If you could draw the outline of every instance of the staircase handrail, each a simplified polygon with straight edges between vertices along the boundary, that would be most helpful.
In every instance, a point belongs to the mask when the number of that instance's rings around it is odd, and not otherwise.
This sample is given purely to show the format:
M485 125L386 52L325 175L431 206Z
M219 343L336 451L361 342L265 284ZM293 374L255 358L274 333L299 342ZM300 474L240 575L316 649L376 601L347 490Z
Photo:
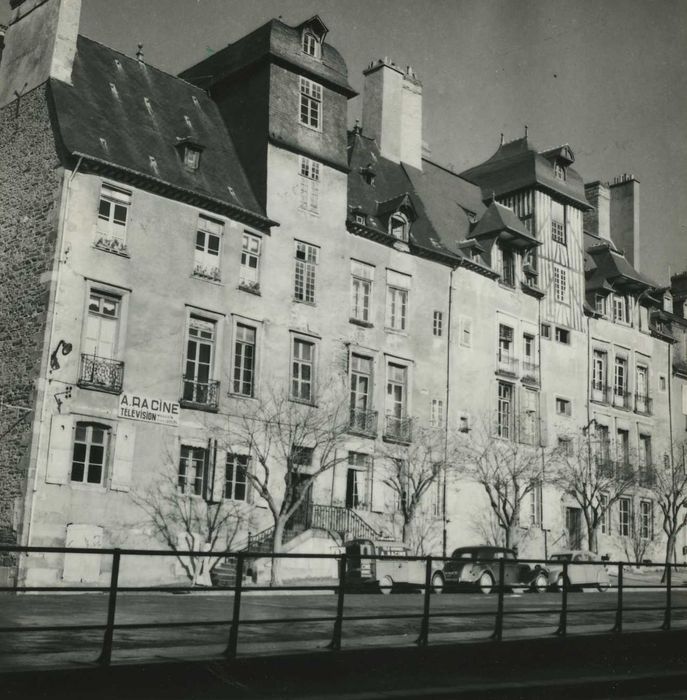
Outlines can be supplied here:
M350 533L353 538L365 538L375 540L380 539L381 535L373 528L357 513L352 509L340 506L312 504L310 527L317 527L328 530L333 530L342 534ZM332 527L336 520L338 527Z

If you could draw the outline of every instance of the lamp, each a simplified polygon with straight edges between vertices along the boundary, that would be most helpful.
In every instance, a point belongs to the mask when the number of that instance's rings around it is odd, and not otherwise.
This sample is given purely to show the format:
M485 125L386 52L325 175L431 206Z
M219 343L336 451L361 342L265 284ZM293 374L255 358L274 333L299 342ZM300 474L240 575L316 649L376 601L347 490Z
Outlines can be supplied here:
M60 369L60 365L57 356L60 351L63 356L67 356L71 352L73 348L72 344L68 342L61 338L51 355L50 360L50 366L51 370L56 370Z

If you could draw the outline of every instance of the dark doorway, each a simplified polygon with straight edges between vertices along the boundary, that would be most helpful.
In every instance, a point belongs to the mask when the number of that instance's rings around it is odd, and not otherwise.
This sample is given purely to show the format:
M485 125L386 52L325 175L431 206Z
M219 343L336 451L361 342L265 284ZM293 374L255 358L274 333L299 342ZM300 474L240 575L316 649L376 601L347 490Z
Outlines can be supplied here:
M582 545L582 524L581 509L568 507L566 510L566 526L568 534L569 545L570 549L580 549Z

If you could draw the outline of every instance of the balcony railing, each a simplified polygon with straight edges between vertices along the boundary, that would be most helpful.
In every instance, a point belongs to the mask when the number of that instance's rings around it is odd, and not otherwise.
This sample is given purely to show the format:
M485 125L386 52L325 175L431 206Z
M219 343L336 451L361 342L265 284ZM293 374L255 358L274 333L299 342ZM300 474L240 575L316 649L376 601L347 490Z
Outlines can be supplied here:
M591 400L598 403L608 404L611 403L612 389L610 386L597 382L592 382L591 395Z
M672 365L674 374L687 378L687 360L679 359L674 359Z
M619 408L629 410L631 409L631 404L632 394L628 391L626 391L618 387L614 387L613 392L613 406Z
M412 418L405 416L400 417L392 415L386 415L385 419L384 438L394 441L406 443L412 442Z
M350 432L367 436L375 437L377 433L377 428L378 412L374 410L368 410L356 408L350 408L349 427Z
M635 472L634 468L629 462L622 460L613 460L607 457L601 456L596 456L597 472L600 477L616 479L620 481L632 480L635 476Z
M501 352L497 354L497 373L514 377L518 375L518 360L506 353Z
M87 354L81 354L81 365L78 383L80 387L108 392L118 394L122 391L124 368L124 363L120 361Z
M652 399L645 394L635 393L635 407L634 409L636 413L640 413L646 415L652 415Z
M533 383L539 383L539 365L540 364L525 360L522 363L521 368L522 380L527 381Z
M181 401L183 406L205 410L217 410L218 406L219 390L219 381L212 380L205 382L200 382L183 377L183 391Z
M653 467L649 466L639 467L638 477L639 485L643 487L649 488L656 485L657 476L656 471Z

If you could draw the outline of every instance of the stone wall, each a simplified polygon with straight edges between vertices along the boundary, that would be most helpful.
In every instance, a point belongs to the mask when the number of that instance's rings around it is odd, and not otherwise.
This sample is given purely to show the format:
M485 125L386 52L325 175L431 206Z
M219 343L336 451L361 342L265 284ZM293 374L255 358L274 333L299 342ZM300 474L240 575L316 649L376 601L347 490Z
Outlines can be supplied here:
M49 294L49 282L43 281L52 267L57 229L61 175L49 114L47 86L43 85L0 110L0 400L3 404L0 408L0 543L16 543L20 525L23 483L28 472L34 414L11 408L6 405L34 408L35 383L40 371ZM12 559L0 554L0 585L12 577Z

